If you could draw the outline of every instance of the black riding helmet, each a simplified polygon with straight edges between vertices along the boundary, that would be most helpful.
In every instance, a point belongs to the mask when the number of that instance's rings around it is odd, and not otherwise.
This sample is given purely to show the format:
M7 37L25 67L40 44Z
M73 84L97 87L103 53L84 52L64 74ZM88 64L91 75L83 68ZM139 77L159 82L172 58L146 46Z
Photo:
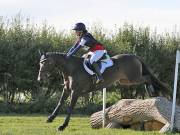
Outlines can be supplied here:
M87 31L86 28L85 24L83 23L76 23L72 30L83 31Z

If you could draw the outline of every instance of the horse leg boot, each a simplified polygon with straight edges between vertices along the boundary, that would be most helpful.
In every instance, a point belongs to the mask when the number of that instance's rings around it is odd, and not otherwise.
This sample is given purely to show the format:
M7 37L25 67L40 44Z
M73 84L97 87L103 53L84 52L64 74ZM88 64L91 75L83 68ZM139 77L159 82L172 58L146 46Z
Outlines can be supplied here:
M63 89L63 91L61 95L61 97L58 103L58 104L51 115L48 117L47 122L52 122L55 118L59 112L60 109L64 102L67 98L69 95L69 93L67 89Z
M70 120L70 117L72 113L72 111L77 101L78 97L77 92L76 94L73 90L71 93L71 97L70 104L67 110L67 116L65 118L64 123L60 126L59 126L58 130L61 131L62 131L67 127Z
M95 70L97 76L97 80L96 83L99 83L104 81L104 80L100 71L100 69L97 63L94 62L92 65Z

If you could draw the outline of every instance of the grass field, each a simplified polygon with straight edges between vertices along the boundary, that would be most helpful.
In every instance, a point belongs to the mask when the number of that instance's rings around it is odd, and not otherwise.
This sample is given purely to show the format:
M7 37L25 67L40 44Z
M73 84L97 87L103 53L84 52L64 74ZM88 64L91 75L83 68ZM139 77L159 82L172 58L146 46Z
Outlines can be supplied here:
M114 129L91 129L88 116L74 116L72 117L69 125L63 132L59 132L56 130L59 125L63 122L64 118L65 117L57 117L54 121L53 123L47 123L45 122L47 117L43 115L13 115L9 116L4 115L0 115L0 135L159 135L159 133L157 132L144 132L128 130Z

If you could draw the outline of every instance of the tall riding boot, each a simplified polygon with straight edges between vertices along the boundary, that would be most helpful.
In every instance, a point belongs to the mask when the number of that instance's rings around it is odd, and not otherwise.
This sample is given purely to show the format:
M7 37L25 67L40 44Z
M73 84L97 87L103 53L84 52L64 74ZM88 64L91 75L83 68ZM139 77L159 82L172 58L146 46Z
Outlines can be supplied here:
M97 80L96 83L103 82L104 80L100 71L100 69L97 63L94 62L92 65L95 70L97 76Z

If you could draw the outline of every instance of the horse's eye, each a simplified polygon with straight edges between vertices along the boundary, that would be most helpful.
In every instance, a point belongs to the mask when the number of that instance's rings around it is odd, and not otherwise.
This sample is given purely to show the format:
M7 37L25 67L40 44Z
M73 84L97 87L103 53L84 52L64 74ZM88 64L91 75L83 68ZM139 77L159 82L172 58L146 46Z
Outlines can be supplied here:
M47 64L50 65L53 63L51 61L47 61Z

